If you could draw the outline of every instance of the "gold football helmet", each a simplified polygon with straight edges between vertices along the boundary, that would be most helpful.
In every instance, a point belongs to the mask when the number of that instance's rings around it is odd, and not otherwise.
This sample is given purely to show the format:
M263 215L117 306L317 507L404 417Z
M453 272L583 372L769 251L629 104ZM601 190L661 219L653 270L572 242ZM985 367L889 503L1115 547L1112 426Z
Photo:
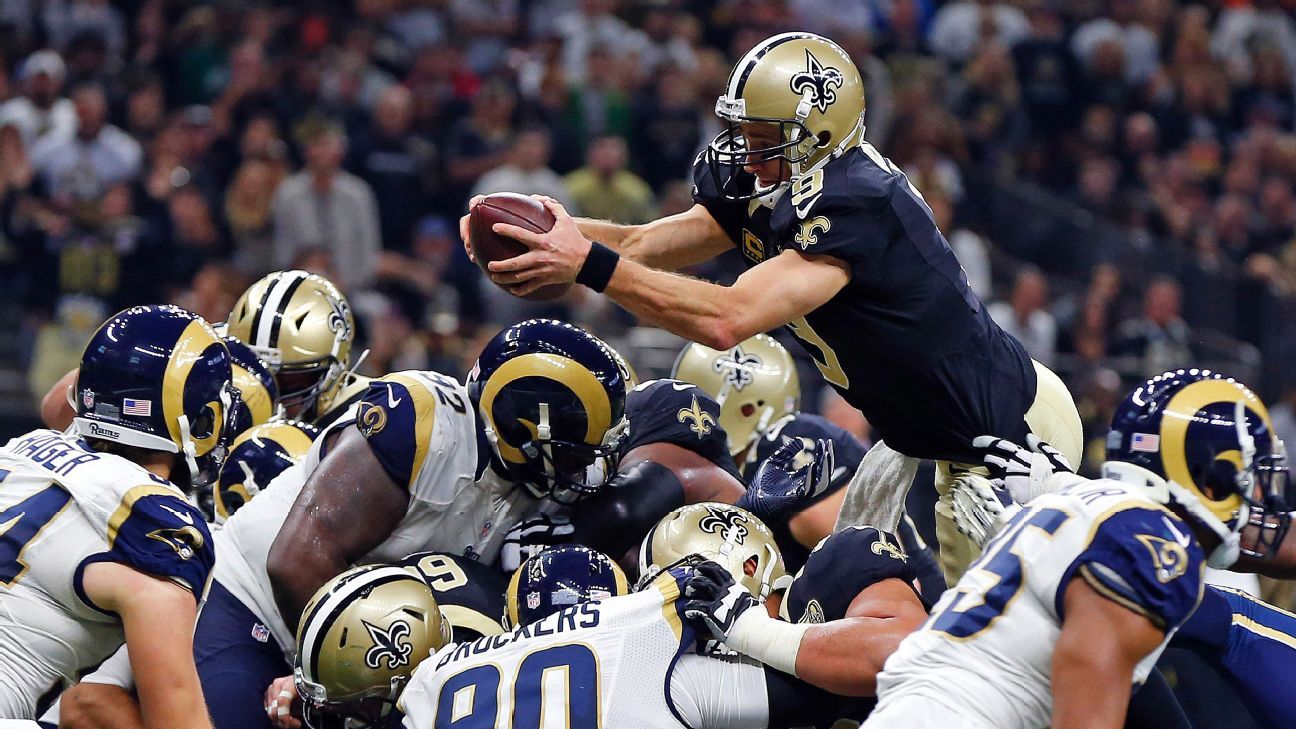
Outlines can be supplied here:
M346 570L320 588L304 610L297 633L294 677L309 726L321 727L323 718L349 719L345 726L373 725L389 715L417 665L450 641L448 623L444 620L433 593L423 580L400 567L373 565Z
M780 551L769 528L751 513L737 506L716 502L708 502L681 507L669 513L652 528L641 544L639 562L641 574L640 587L649 582L661 572L692 557L698 556L715 561L724 567L757 598L763 600L773 591L785 589L791 580L784 567Z
M714 139L704 154L722 194L733 199L748 199L768 194L778 187L756 187L751 193L739 189L735 183L741 166L778 159L788 163L793 181L825 161L834 158L863 141L865 98L862 77L847 53L833 41L811 33L795 32L775 35L757 44L736 64L729 77L724 94L717 99L714 112L727 123L727 129ZM746 123L777 123L780 133L778 145L750 149L739 125Z
M227 332L251 347L256 354L270 365L279 387L280 402L290 417L312 420L328 411L340 388L347 370L355 327L354 319L348 301L332 283L323 277L298 270L273 272L252 285L235 304L227 323Z
M753 445L775 423L799 409L800 391L799 380L794 360L783 345L766 334L758 334L727 350L717 350L695 343L687 345L677 358L672 373L673 378L692 383L714 398L721 407L719 424L727 434L729 451L736 459Z

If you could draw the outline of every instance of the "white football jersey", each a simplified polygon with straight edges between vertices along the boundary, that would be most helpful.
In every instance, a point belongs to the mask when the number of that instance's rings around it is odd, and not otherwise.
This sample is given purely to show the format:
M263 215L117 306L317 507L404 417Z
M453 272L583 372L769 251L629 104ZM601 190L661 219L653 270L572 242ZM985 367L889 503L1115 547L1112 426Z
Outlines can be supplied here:
M483 466L475 414L465 388L458 381L433 372L409 371L377 379L353 409L328 429L358 428L389 475L411 493L407 511L391 535L357 563L394 563L414 552L435 551L469 555L488 564L497 558L508 529L537 503L528 492ZM270 485L234 514L218 532L222 556L215 578L264 622L286 653L293 650L294 638L278 611L266 567L269 551L296 498L320 460L326 437L321 435L301 462L283 471Z
M1053 651L1061 630L1060 607L1072 578L1081 578L1101 594L1146 617L1166 631L1166 640L1136 666L1134 681L1143 682L1175 630L1193 612L1200 597L1204 564L1202 552L1185 523L1148 497L1144 488L1109 480L1079 480L1065 489L1036 498L995 537L957 585L945 593L922 628L905 638L878 678L879 705L864 726L935 726L934 717L963 718L968 726L1035 729L1049 725L1052 713L1051 670Z
M705 657L688 653L696 641L692 630L682 623L679 574L668 571L639 593L574 606L509 633L446 646L420 664L398 702L407 729L450 726L464 719L469 725L513 729L520 727L633 727L637 729L741 729L766 726L769 711L762 666L749 661Z
M214 558L212 541L200 512L188 503L179 488L116 455L94 452L76 436L49 430L37 430L9 441L0 451L0 718L34 718L39 699L56 687L71 683L80 671L98 664L122 645L124 637L119 618L93 605L81 585L83 567L99 561L119 562L150 574L168 578L192 591L197 601L203 596Z

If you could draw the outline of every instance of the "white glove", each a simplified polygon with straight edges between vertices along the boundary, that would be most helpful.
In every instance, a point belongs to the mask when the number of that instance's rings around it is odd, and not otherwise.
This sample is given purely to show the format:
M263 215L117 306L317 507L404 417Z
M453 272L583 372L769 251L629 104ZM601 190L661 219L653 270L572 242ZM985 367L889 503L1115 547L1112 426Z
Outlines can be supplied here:
M523 561L551 546L567 543L574 530L569 518L562 514L539 513L524 519L509 530L502 547L500 559L501 568L506 572L512 572L518 569Z
M1028 434L1027 443L1029 450L1002 438L986 435L975 438L972 446L987 450L984 459L993 479L1000 481L1017 503L1024 504L1049 490L1046 483L1056 473L1074 473L1073 467L1059 451L1033 434Z
M945 497L953 513L953 520L958 531L982 548L998 530L1020 512L1022 507L1013 501L1007 491L996 486L993 482L977 474L960 474Z

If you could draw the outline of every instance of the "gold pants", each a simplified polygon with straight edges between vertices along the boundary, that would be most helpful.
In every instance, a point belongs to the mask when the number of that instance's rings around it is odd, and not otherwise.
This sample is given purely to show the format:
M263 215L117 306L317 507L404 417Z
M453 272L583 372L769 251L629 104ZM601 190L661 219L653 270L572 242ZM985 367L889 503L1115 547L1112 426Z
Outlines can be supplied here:
M1032 432L1057 449L1077 468L1082 455L1083 438L1080 417L1070 393L1059 377L1040 363L1034 362L1037 378L1037 390L1035 399L1024 417ZM947 496L957 475L968 470L984 474L986 470L983 465L963 464L937 461L935 484L939 497L935 509L935 519L941 566L948 586L954 585L981 550L957 530Z

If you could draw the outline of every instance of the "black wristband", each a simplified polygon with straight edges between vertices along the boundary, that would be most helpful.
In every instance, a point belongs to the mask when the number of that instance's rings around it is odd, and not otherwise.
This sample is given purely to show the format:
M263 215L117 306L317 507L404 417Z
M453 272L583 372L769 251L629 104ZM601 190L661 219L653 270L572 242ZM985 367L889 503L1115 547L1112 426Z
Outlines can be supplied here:
M595 240L576 277L576 282L588 287L596 292L603 292L608 284L618 264L620 257L618 253Z

